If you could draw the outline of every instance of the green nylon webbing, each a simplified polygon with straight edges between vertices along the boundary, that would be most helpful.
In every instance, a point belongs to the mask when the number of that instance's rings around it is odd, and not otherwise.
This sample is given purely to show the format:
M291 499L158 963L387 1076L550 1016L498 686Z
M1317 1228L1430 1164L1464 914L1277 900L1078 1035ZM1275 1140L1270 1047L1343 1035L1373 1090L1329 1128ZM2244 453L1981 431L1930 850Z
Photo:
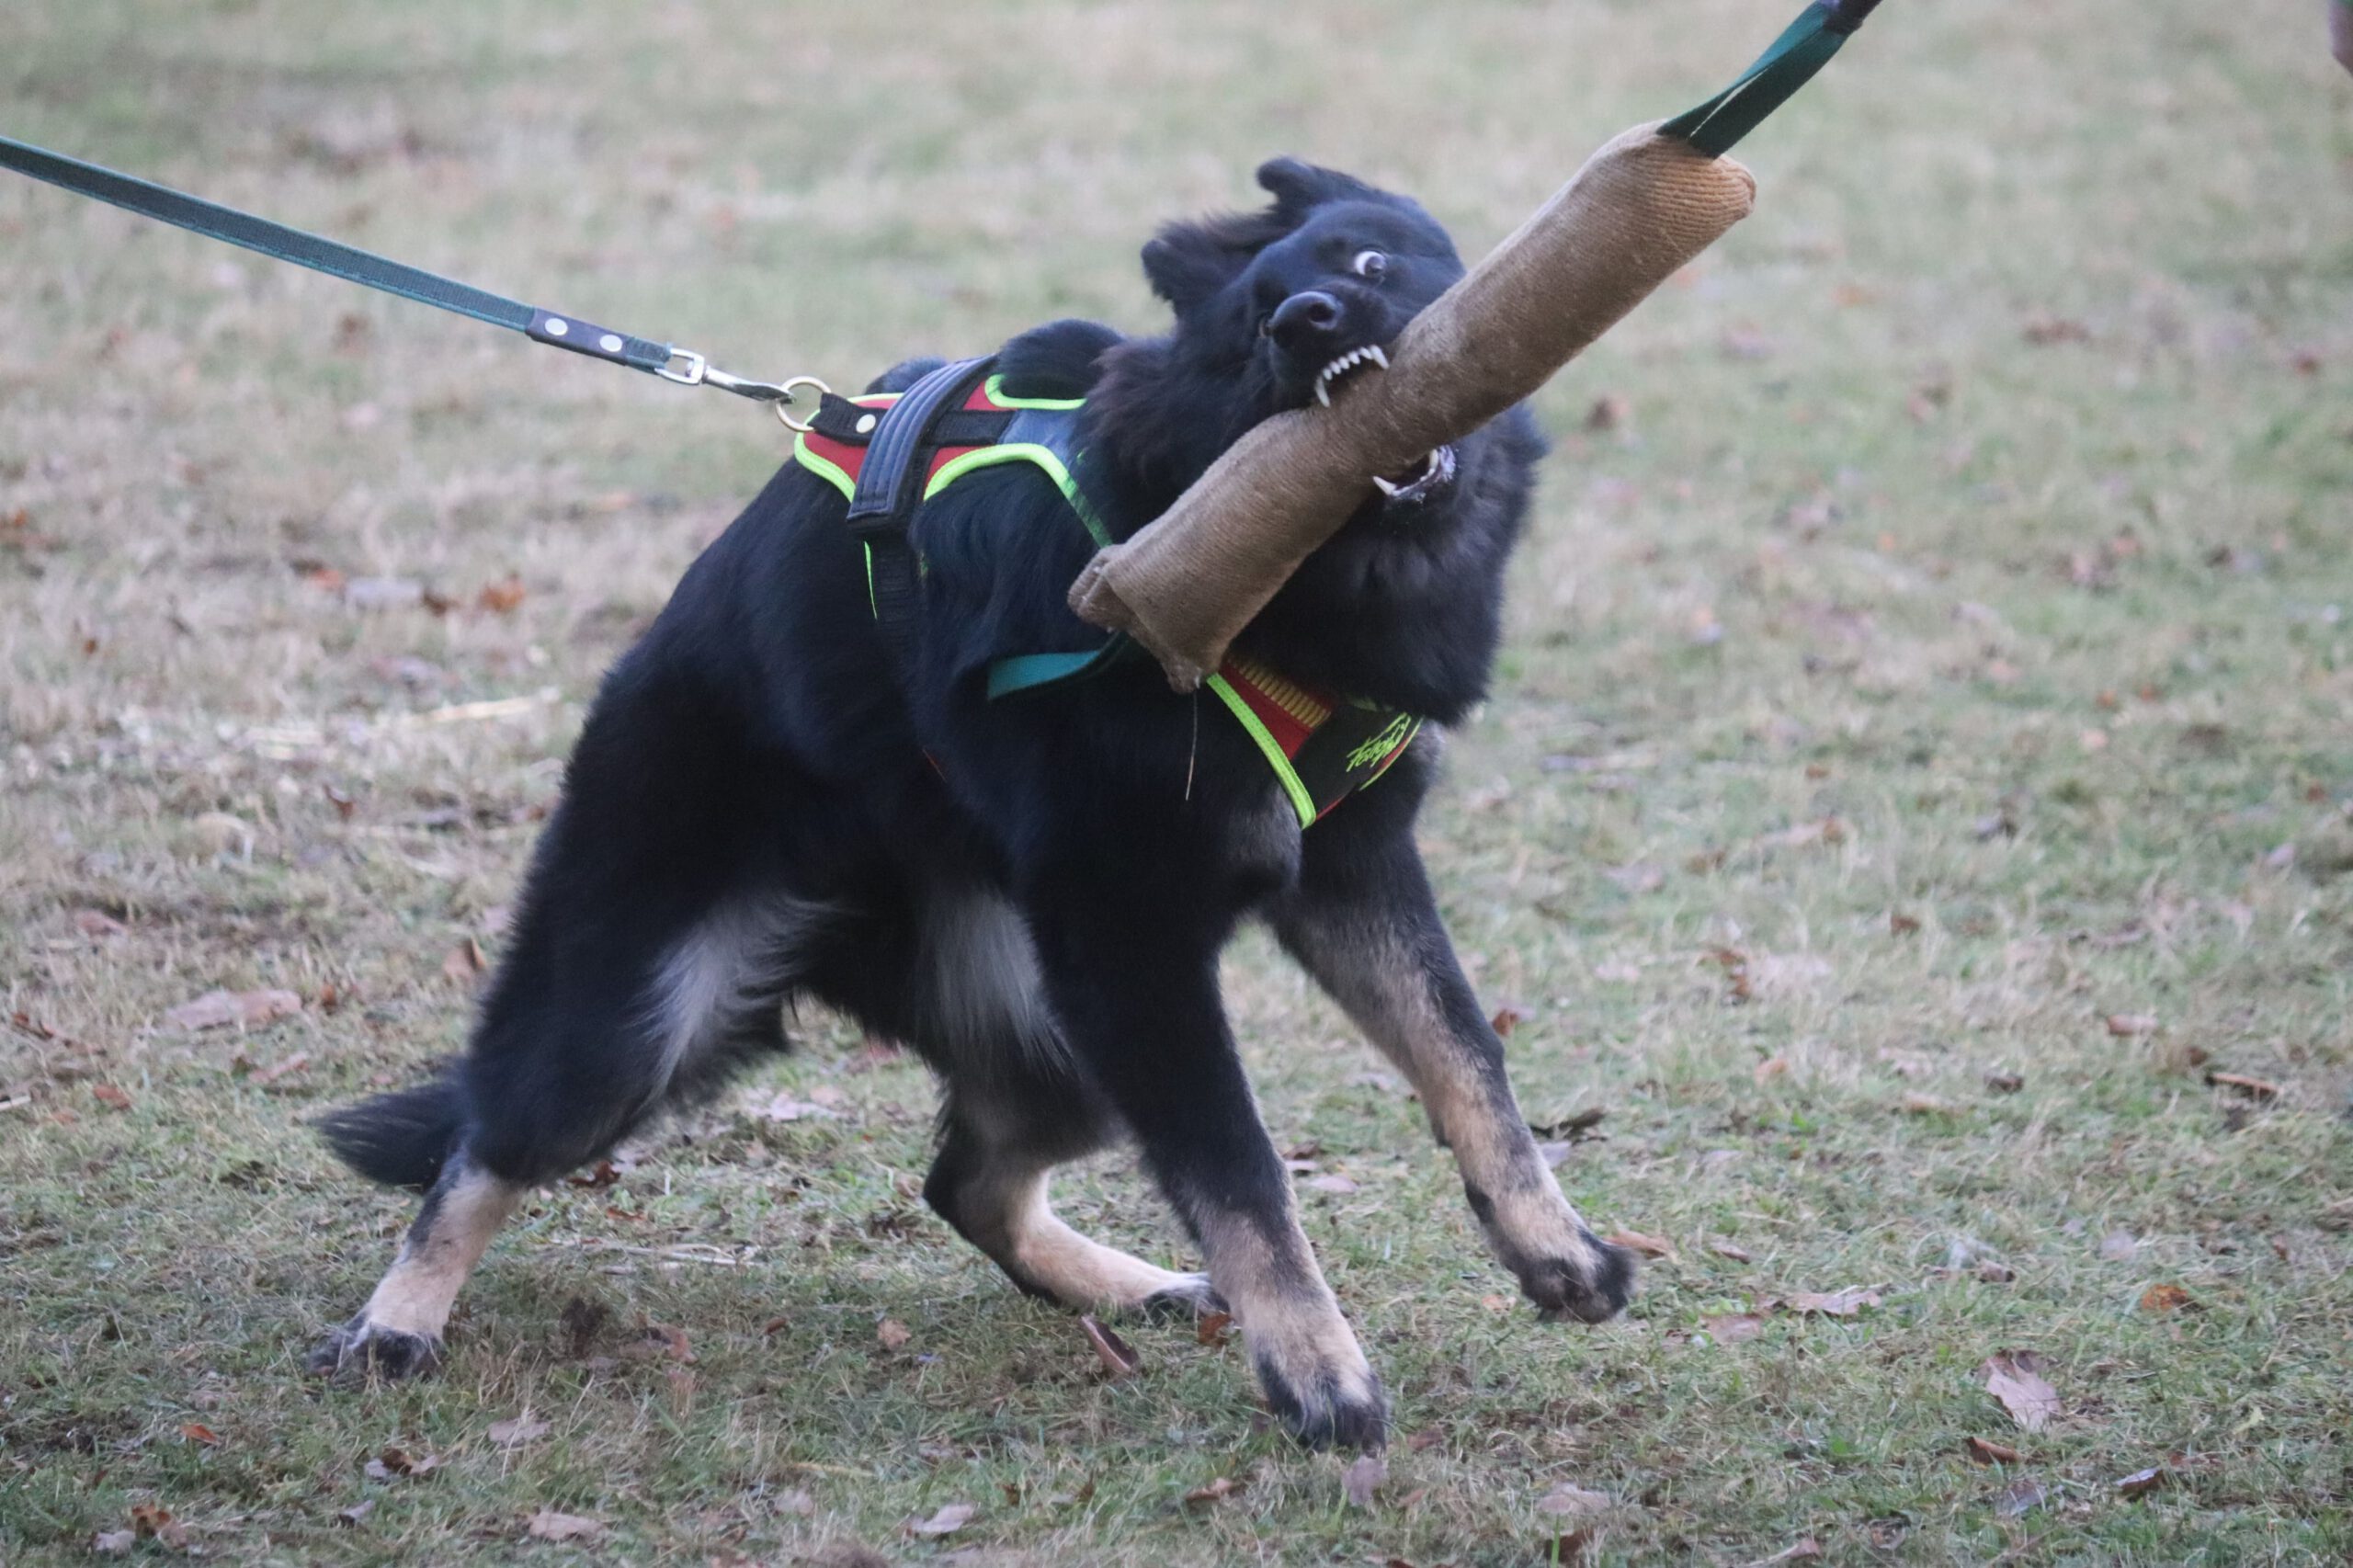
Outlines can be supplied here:
M1815 0L1729 88L1660 126L1661 134L1681 137L1708 156L1722 156L1797 91L1834 56L1878 0Z

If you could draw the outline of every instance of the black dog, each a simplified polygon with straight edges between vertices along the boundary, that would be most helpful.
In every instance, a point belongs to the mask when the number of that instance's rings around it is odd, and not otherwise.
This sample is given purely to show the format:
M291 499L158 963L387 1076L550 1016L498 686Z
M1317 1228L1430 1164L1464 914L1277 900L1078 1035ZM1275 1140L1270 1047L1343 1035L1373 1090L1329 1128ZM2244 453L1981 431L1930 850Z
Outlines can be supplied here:
M1057 322L1006 345L994 385L1014 404L1070 403L1078 506L1035 463L980 466L925 503L913 528L924 566L910 646L890 654L837 483L790 463L690 570L653 629L612 670L586 722L467 1057L435 1081L336 1113L327 1135L358 1172L428 1193L397 1261L363 1310L313 1352L313 1369L412 1373L432 1366L454 1294L522 1190L593 1160L649 1119L782 1044L781 1006L806 994L917 1050L944 1080L940 1147L925 1188L930 1205L1027 1290L1094 1310L1232 1305L1270 1404L1308 1442L1380 1445L1386 1398L1313 1258L1220 1006L1217 956L1242 919L1259 916L1416 1086L1494 1251L1540 1309L1597 1322L1629 1299L1631 1260L1592 1236L1563 1197L1516 1107L1498 1042L1443 932L1410 829L1435 765L1433 733L1377 757L1410 723L1349 754L1395 765L1318 823L1253 732L1212 695L1174 696L1147 660L1063 689L992 702L983 688L995 660L1099 642L1064 606L1065 589L1095 549L1083 520L1122 538L1155 516L1254 422L1319 400L1341 375L1377 373L1381 347L1463 271L1446 233L1415 204L1331 172L1280 159L1259 170L1269 210L1168 227L1143 250L1144 271L1177 318L1169 336L1130 340L1095 324ZM1523 409L1384 483L1250 626L1237 650L1278 698L1325 691L1449 725L1482 697L1497 641L1503 575L1543 447ZM1171 1273L1086 1239L1052 1215L1046 1173L1128 1132L1207 1259L1207 1276ZM927 365L903 367L878 386L905 388Z

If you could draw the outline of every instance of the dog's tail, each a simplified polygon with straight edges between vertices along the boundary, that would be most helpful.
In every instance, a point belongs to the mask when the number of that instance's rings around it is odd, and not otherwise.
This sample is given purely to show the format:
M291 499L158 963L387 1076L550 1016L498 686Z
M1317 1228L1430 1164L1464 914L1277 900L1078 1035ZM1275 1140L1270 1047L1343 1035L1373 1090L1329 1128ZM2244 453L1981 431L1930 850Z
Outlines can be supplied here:
M317 1125L333 1152L357 1173L381 1184L423 1190L431 1187L461 1138L467 1118L464 1092L453 1071L445 1070L423 1084L367 1099L327 1114Z

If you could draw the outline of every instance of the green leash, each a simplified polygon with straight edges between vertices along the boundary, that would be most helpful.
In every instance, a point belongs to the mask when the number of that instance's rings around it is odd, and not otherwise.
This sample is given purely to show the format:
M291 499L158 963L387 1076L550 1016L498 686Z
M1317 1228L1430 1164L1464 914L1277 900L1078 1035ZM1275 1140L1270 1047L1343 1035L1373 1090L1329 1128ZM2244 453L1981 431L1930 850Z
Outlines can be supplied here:
M1681 137L1708 156L1722 156L1812 78L1862 23L1880 0L1815 0L1734 83L1719 95L1661 125L1661 134Z
M535 342L662 377L681 385L707 385L772 404L781 417L801 388L824 391L813 380L800 377L780 384L739 378L710 367L701 354L597 325L581 318L543 309L198 197L8 138L0 137L0 166L166 223L420 303L524 334Z

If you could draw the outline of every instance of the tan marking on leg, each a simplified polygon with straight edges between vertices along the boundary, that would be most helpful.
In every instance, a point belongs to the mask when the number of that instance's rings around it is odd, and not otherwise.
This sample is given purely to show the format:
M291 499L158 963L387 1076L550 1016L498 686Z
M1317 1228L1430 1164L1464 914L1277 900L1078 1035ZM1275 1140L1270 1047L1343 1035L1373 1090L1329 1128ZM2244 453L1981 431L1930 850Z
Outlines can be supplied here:
M1428 987L1427 965L1394 940L1378 939L1346 953L1326 949L1340 970L1335 994L1376 1046L1413 1081L1435 1129L1450 1148L1467 1187L1482 1195L1488 1208L1482 1220L1492 1251L1525 1279L1524 1266L1534 1260L1561 1260L1590 1279L1606 1262L1537 1147L1506 1078L1485 1072L1455 1034Z
M1000 1261L1025 1280L1074 1308L1114 1311L1139 1308L1158 1294L1182 1295L1198 1289L1199 1278L1161 1268L1081 1234L1054 1214L1047 1199L1047 1175L1039 1171L995 1187L991 1194L1001 1205L1004 1255Z
M480 1172L468 1172L441 1195L434 1210L420 1231L413 1229L392 1267L359 1314L366 1324L439 1339L460 1287L520 1197L519 1187Z
M1382 1440L1388 1403L1381 1383L1314 1260L1306 1238L1287 1202L1290 1233L1282 1246L1272 1245L1260 1228L1237 1215L1225 1216L1201 1226L1211 1281L1230 1305L1263 1385L1271 1399L1295 1401L1296 1412L1288 1412L1301 1434L1316 1442L1337 1441L1350 1446L1378 1447Z

